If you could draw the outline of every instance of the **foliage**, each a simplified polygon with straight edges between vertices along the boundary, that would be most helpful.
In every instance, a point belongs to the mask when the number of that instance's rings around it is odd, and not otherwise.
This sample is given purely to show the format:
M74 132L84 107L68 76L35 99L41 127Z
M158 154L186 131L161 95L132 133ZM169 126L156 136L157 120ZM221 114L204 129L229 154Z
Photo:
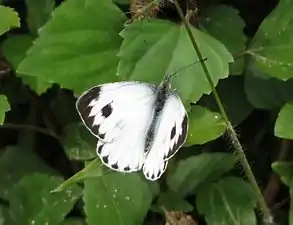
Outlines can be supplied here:
M211 93L213 88L217 90L230 120L235 127L252 163L252 169L264 188L265 196L279 224L293 224L293 185L292 181L293 167L291 154L293 134L293 89L292 76L293 0L282 0L275 7L267 8L261 5L262 14L242 7L236 1L230 0L228 6L218 2L214 4L192 4L186 14L193 33L216 87L211 87L193 49L186 30L174 10L174 4L161 0L153 1L160 9L154 14L148 14L149 0L68 0L64 1L44 0L0 0L0 178L0 225L44 225L80 225L84 224L115 225L125 224L132 225L159 223L164 220L165 211L182 211L191 215L193 220L199 224L240 224L255 225L260 223L255 195L237 163L238 158L231 150L231 141L226 134L226 125ZM91 86L109 82L129 80L138 80L158 85L165 75L179 71L172 79L172 86L178 91L188 111L189 129L187 140L184 146L169 163L166 173L158 182L147 182L140 172L127 174L110 171L96 157L96 139L82 124L75 110L75 98ZM253 25L249 23L256 17L259 23ZM132 16L137 14L143 15L140 20ZM184 2L195 2L186 0L180 5L185 9Z

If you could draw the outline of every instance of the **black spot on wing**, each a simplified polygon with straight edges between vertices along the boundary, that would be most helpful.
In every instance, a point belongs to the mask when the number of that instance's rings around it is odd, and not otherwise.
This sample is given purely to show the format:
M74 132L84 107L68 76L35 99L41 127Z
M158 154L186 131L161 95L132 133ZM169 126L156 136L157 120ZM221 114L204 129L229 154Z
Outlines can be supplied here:
M178 138L177 143L176 141L172 147L171 145L169 151L168 155L163 159L168 159L174 155L177 151L184 143L186 139L188 128L188 119L187 115L185 115L181 125L181 133L179 137ZM171 134L172 136L172 131Z
M108 158L109 156L108 155L106 156L101 157L101 158L103 162L103 163L108 165Z
M125 173L126 172L130 171L130 167L128 166L124 168Z
M106 118L110 116L113 110L112 105L111 107L111 103L108 104L102 108L101 113L102 111L102 116L104 116Z
M118 168L118 164L116 162L114 165L113 163L110 167L115 170L119 169Z
M175 124L171 131L171 136L170 139L171 137L171 141L174 137L176 133L176 124Z
M100 145L97 149L97 153L100 155L104 146L105 145Z

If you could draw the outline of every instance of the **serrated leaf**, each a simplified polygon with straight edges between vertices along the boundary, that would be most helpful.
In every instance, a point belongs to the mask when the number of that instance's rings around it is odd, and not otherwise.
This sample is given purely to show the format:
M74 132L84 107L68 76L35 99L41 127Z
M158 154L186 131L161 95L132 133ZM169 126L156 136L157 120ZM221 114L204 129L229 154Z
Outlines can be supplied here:
M29 75L48 82L60 84L61 87L71 89L76 93L79 93L94 85L115 80L116 69L118 62L117 54L122 40L118 34L126 20L125 15L117 8L115 4L107 0L87 0L85 1L75 0L66 1L56 9L54 11L51 18L48 22L40 31L39 38L37 38L24 61L20 65L18 69L18 73Z
M155 208L155 211L162 213L164 213L163 209L165 209L169 211L178 211L189 212L193 210L194 209L193 205L183 198L175 193L168 191L169 192L164 192L160 194L154 208Z
M292 93L293 85L293 80L283 81L279 80L275 78L270 78L265 74L258 69L255 65L251 64L246 68L245 81L245 91L247 95L249 101L254 107L264 109L271 109L278 108L287 102L293 100L293 91Z
M37 0L25 0L27 8L27 17L26 19L30 32L37 36L38 31L47 21L51 14L53 10L55 5L55 1L51 0L45 0L41 1Z
M37 157L34 153L26 151L22 149L19 149L15 147L7 147L4 153L0 159L0 175L1 179L0 186L0 197L6 199L15 183L19 181L22 177L36 172L40 172L50 174L57 174Z
M82 123L73 123L75 124L70 124L66 126L64 131L64 135L62 139L63 145L65 147L65 151L70 160L88 160L93 158L97 156L96 151L97 138L92 135L85 127Z
M65 216L70 212L73 207L75 203L82 194L82 190L77 186L72 187L63 192L55 193L49 192L55 187L62 182L62 177L49 177L43 174L35 174L33 175L27 176L20 180L13 189L10 195L10 204L12 211L13 218L16 224L40 224L57 225L64 220Z
M292 183L293 173L293 163L289 162L277 161L273 163L272 164L272 169L279 175L282 182L288 186Z
M144 81L155 84L159 84L165 74L171 74L199 60L192 46L191 42L183 25L178 25L165 20L151 19L147 22L136 21L126 26L121 35L124 39L121 49L119 53L120 60L117 75L127 80L137 80ZM217 84L219 79L227 78L229 71L229 62L233 62L233 58L224 45L210 36L195 28L192 28L193 34L200 48L202 55L207 58L206 63L215 85ZM172 82L173 86L180 94L184 102L192 101L195 102L205 93L210 93L211 89L200 64L200 63L184 69L177 75L173 77Z
M11 65L13 66L14 70L16 70L19 65L24 58L25 58L27 50L31 47L33 40L30 36L26 35L19 35L15 36L12 36L4 40L4 41L1 46L4 55ZM38 93L42 93L46 91L52 85L51 83L41 79L42 78L31 77L33 76L17 74L18 76L22 78L23 82L29 85L31 89L32 89Z
M193 156L183 160L180 160L174 169L167 171L167 184L170 190L177 193L182 196L185 196L192 193L195 193L198 187L204 183L208 183L217 179L222 175L227 172L233 168L236 162L236 158L233 154L223 153L203 153L197 156Z
M228 79L222 80L219 83L216 89L220 97L230 121L235 126L239 124L249 116L253 109L253 106L249 102L247 98L246 94L244 90L244 80L242 76L230 76ZM203 96L199 103L201 105L206 107L215 112L219 112L219 108L214 97L211 93L209 96Z
M243 27L244 29L245 24L243 20L240 16L238 11L234 8L224 5L218 5L217 7L212 7L204 13L201 17L200 23L207 32L211 35L216 38L224 44L230 52L236 55L244 51L246 47L245 44L247 38L246 37L243 32ZM230 65L230 73L235 75L243 73L244 63L244 58L240 58Z
M289 79L293 77L292 73L293 63L293 49L292 45L293 31L293 27L291 26L293 22L292 12L293 12L293 0L286 0L284 1L280 1L275 9L265 19L260 26L249 47L248 53L252 56L253 62L256 65L269 76L283 80Z
M1 20L0 27L0 35L1 35L6 32L12 28L16 27L20 27L20 20L18 16L18 13L14 11L14 9L7 7L1 6L0 4L0 22Z
M152 199L152 195L146 183L142 180L138 174L127 174L115 172L109 172L108 174L94 179L88 179L85 181L84 196L85 210L87 217L87 221L88 225L95 225L99 220L99 225L107 225L111 224L120 225L134 225L141 224L150 206Z
M281 138L288 139L293 139L293 102L288 102L283 106L278 115L275 125L274 132L276 136Z
M0 125L3 124L5 117L5 113L10 110L10 106L8 102L7 97L3 95L0 95Z
M239 224L244 225L257 225L256 216L254 210L256 206L256 199L253 191L249 184L245 182L245 181L235 177L227 177L222 179L216 183L207 186L199 191L197 195L196 202L197 208L200 214L203 214L208 225L216 225L220 224L231 225L235 225Z
M212 112L205 108L200 106L192 106L190 111L188 115L189 117L189 128L187 140L185 144L186 146L190 146L196 144L203 144L207 142L215 139L219 137L225 132L226 128L225 122L224 121L219 113Z

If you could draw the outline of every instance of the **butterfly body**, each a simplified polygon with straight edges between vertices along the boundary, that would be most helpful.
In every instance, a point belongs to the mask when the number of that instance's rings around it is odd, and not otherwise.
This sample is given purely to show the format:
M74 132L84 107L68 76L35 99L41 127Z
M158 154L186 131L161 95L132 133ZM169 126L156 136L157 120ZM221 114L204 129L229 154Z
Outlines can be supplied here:
M171 90L170 80L168 77L157 87L150 84L136 81L109 83L93 87L81 95L76 102L77 111L85 125L99 140L97 144L97 153L105 165L114 170L122 172L132 172L142 170L146 178L150 180L156 180L163 174L167 166L168 161L184 143L186 138L188 127L188 118L184 107L179 96L175 90Z

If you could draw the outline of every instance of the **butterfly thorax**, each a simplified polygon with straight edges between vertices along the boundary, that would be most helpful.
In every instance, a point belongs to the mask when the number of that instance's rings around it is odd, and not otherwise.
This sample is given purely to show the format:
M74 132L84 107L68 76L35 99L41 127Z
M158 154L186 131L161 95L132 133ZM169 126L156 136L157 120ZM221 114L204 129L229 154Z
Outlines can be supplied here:
M169 80L164 80L158 87L156 93L156 98L154 103L154 107L153 118L149 127L146 138L145 147L145 152L148 152L152 146L155 134L155 128L157 124L160 120L161 113L164 108L166 100L170 92L171 85L170 84Z

